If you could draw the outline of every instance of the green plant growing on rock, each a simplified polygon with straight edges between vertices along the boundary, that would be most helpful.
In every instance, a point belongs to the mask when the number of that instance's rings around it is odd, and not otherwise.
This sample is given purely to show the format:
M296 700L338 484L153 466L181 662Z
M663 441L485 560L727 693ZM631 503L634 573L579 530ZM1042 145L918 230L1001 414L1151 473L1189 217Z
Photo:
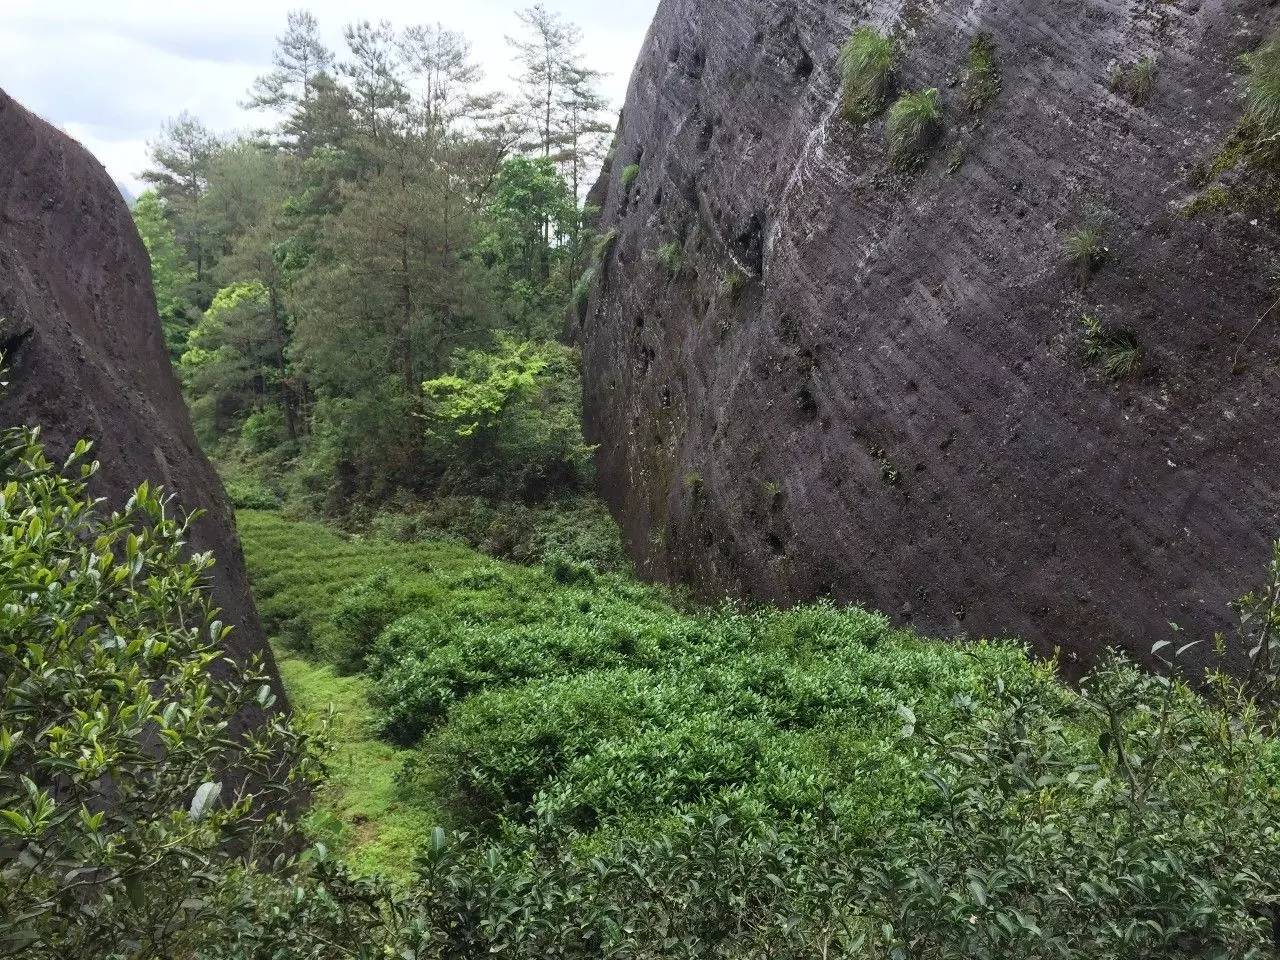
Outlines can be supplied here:
M731 301L736 300L738 296L745 287L750 279L748 275L734 265L726 271L720 283L720 293L727 299Z
M1147 57L1127 67L1117 68L1111 73L1110 86L1113 92L1124 96L1137 106L1142 106L1148 103L1154 91L1157 69L1156 60L1152 57Z
M684 260L684 252L681 244L675 241L671 241L663 244L657 248L654 255L658 262L673 276L679 274L683 266Z
M617 228L612 228L597 238L593 250L593 257L597 264L602 264L607 260L616 244L619 234Z
M1141 366L1143 351L1136 335L1132 330L1102 323L1093 315L1085 315L1082 319L1084 330L1085 359L1088 363L1101 364L1106 377L1118 381L1134 375Z
M593 266L585 270L575 285L573 293L573 301L575 308L580 310L586 306L597 278L598 270Z
M1082 285L1086 284L1091 276L1105 261L1109 254L1101 228L1093 224L1083 224L1069 232L1063 241L1064 249L1068 259L1075 269Z
M968 110L972 113L978 113L987 107L999 94L1002 84L1001 74L996 55L996 49L993 37L988 33L981 33L970 44L967 73L962 89Z
M641 173L641 168L639 164L630 164L623 169L621 175L621 182L624 189L630 189Z
M857 28L841 50L839 61L842 78L842 111L848 121L858 124L865 123L882 111L892 91L895 79L897 52L893 40L870 26Z
M1280 133L1280 33L1276 33L1256 51L1241 58L1249 74L1249 89L1247 103L1247 119L1260 128L1263 137L1273 137Z
M943 115L938 89L932 88L926 90L902 94L890 109L886 127L890 158L896 167L909 168L919 163L942 130Z

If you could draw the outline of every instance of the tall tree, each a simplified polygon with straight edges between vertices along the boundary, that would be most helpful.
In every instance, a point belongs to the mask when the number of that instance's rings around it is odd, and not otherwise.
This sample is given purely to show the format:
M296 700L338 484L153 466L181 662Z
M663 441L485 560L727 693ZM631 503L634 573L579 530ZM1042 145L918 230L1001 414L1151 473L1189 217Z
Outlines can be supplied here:
M548 11L541 2L516 14L524 27L525 37L506 38L523 70L518 79L532 135L531 148L541 150L544 157L549 157L559 138L559 105L565 85L566 67L578 59L577 47L581 40L580 30L557 14Z
M587 67L580 49L582 37L580 29L539 3L518 13L525 32L521 38L507 38L522 69L518 79L521 91L521 106L527 133L523 148L555 160L570 181L575 196L579 196L588 169L602 154L604 139L609 130L604 117L606 102L597 90L602 74Z
M195 271L177 242L173 228L166 216L163 202L154 191L146 191L137 200L132 211L134 221L148 253L151 264L154 294L171 359L176 362L185 350L188 334L193 324L191 296L195 282Z
M330 74L334 65L334 54L321 42L318 21L309 11L296 10L288 12L286 32L278 37L273 59L274 69L256 80L250 92L249 107L290 113L301 104L309 102L315 92L316 81L320 76Z
M185 111L176 118L166 123L160 139L150 145L150 156L153 166L142 174L142 179L153 185L157 193L165 202L165 209L175 226L177 236L195 267L197 296L203 298L209 295L209 271L217 256L210 239L210 228L202 202L208 188L211 163L221 145L219 139L196 118Z
M398 127L398 113L409 103L409 95L402 80L396 33L389 22L383 20L376 26L365 20L347 26L344 33L351 58L341 64L340 70L349 80L360 131L370 140L376 143L391 135Z
M437 24L412 26L402 33L398 42L405 70L414 83L425 132L442 140L453 133L455 125L461 119L482 120L492 111L497 97L480 93L476 90L484 74L472 57L471 45L463 35Z

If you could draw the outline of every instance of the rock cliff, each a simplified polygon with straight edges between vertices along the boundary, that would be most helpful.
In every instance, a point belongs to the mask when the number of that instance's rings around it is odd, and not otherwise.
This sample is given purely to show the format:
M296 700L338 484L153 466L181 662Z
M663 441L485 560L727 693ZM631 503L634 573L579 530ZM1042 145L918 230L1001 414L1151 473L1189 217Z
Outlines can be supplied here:
M1220 157L1241 114L1245 80L1237 60L1280 24L1274 2L1209 0L979 0L970 4L920 0L663 0L633 76L612 159L594 193L604 237L594 292L576 319L584 355L587 434L599 447L599 478L643 571L702 589L785 601L824 595L867 602L919 627L948 633L1013 634L1090 659L1101 646L1120 643L1141 655L1176 622L1197 636L1229 624L1228 602L1257 580L1280 525L1279 316L1256 323L1276 298L1274 201L1260 213L1222 202ZM939 89L945 122L921 166L904 171L888 157L884 114L858 125L842 115L839 49L861 25L890 36L901 53L897 90ZM987 104L968 103L974 43L987 46L1000 80ZM1142 360L1133 374L1114 380L1104 369L1116 336ZM1096 248L1085 266L1068 251L1088 228Z
M100 164L83 147L30 113L0 90L0 341L10 384L0 399L0 422L38 424L51 454L64 454L81 436L93 440L101 468L94 491L119 507L142 479L165 485L184 509L205 511L194 530L193 547L217 557L212 591L226 622L236 624L227 653L242 661L256 653L271 658L252 599L230 505L218 477L198 446L168 357L154 301L148 257L120 193Z

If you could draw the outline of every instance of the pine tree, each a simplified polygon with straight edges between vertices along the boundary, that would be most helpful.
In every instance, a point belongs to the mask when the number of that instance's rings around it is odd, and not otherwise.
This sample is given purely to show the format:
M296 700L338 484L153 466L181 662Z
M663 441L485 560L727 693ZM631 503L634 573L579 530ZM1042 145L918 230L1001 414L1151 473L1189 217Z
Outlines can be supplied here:
M209 295L209 271L216 258L215 246L211 241L211 231L202 202L208 189L211 162L221 145L219 139L196 118L184 110L179 117L166 123L160 140L150 145L150 155L153 167L142 174L142 179L153 185L159 197L165 201L165 210L174 225L177 236L195 267L197 299L203 300Z
M309 11L297 10L288 12L286 32L277 38L277 46L273 56L274 70L256 80L250 92L250 99L245 105L252 108L291 112L300 105L308 103L315 94L317 78L331 72L334 65L334 54L320 40L318 21Z

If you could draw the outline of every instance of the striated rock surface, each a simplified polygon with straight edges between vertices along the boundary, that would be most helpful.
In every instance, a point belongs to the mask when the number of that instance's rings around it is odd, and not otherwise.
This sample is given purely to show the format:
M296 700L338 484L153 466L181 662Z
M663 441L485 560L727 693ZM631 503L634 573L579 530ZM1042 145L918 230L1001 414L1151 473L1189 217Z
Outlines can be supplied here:
M231 508L219 478L197 445L186 408L169 361L153 297L148 257L120 193L100 164L82 146L31 114L0 90L0 350L4 351L10 386L0 399L0 422L38 424L51 454L65 454L81 436L93 440L101 468L94 491L120 507L142 479L165 485L184 509L205 511L194 530L193 548L216 555L213 593L227 623L236 624L227 653L242 661L256 653L271 658L252 598Z
M1013 634L1090 659L1102 645L1121 644L1141 654L1176 621L1197 637L1229 624L1228 602L1258 580L1280 524L1280 315L1250 331L1278 294L1269 267L1278 248L1274 214L1184 210L1205 188L1204 172L1241 116L1244 80L1236 60L1280 24L1274 2L1207 0L974 1L663 0L632 80L613 159L593 193L604 231L617 230L580 323L588 434L597 444L602 490L620 518L632 550L649 576L692 582L704 590L786 601L821 596L868 602L915 626L947 633ZM903 175L888 161L883 117L857 128L840 116L838 48L863 23L894 34L903 49L899 89L940 89L947 126L922 169ZM1084 361L1083 316L1133 331L1144 353L1138 374L1115 383ZM1003 85L984 111L970 112L962 96L970 43L990 33ZM1084 222L1100 223L1109 255L1086 285L1064 255L1064 238ZM1156 61L1154 89L1143 106L1113 87L1111 72L1150 57Z

